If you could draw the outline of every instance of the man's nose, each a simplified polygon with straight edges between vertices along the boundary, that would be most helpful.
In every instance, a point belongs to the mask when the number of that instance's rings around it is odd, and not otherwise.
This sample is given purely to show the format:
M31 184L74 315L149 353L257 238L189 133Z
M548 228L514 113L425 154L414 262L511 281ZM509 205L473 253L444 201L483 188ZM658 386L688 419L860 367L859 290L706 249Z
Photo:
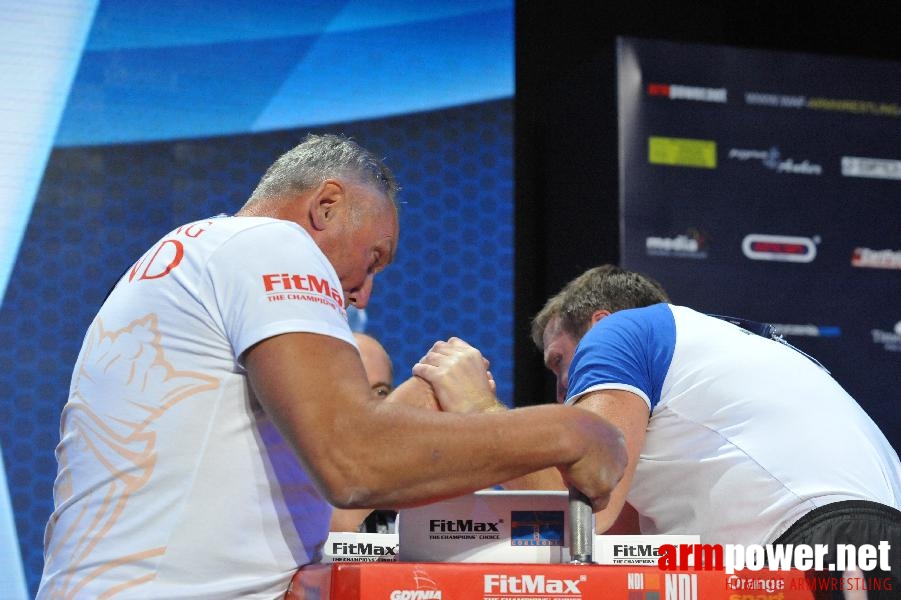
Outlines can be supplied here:
M361 286L348 293L346 300L347 304L351 304L360 309L364 309L368 304L372 291L374 280L374 275L368 275Z

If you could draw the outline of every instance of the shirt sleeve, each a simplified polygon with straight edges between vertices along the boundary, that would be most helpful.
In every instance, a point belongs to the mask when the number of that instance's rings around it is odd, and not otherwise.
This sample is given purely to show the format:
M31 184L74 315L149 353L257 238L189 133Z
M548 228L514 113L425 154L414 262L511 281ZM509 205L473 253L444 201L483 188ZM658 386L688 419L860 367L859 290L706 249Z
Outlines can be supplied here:
M672 360L675 347L675 324L672 312L667 304L657 304L649 307L618 311L600 320L580 341L570 365L568 376L567 404L571 404L584 394L603 389L616 389L630 391L643 398L652 412L659 401L664 380Z
M357 346L347 321L343 290L334 269L306 232L290 223L269 223L243 230L222 245L211 257L207 267L219 317L238 361L250 346L269 337L288 332L310 332L335 337Z

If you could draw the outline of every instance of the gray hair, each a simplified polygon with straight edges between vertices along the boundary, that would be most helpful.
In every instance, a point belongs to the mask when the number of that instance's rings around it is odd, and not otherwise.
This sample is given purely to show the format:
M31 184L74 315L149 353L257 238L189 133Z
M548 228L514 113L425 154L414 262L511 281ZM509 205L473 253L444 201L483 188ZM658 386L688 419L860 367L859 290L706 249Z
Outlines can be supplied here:
M543 351L543 337L546 329L553 319L559 319L560 327L578 341L589 329L592 315L597 311L604 310L611 312L632 308L637 308L671 300L658 282L644 275L624 269L614 265L602 265L591 269L567 283L559 293L549 299L539 313L533 318L531 330L532 340L539 349Z
M351 177L360 183L381 191L395 204L399 188L390 169L372 153L351 139L341 135L320 135L308 134L301 143L278 158L267 170L248 200L248 204L285 195L304 191L315 187L328 178Z

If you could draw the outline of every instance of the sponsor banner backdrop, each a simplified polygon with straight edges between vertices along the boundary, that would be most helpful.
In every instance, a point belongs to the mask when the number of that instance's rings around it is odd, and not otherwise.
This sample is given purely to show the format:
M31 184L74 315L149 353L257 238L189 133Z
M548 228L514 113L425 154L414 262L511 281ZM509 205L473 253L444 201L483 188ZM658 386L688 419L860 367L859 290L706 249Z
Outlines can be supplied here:
M789 342L818 359L878 423L897 450L901 447L901 224L901 64L883 61L623 38L618 39L618 80L620 136L621 263L659 279L675 302L706 311L774 323Z

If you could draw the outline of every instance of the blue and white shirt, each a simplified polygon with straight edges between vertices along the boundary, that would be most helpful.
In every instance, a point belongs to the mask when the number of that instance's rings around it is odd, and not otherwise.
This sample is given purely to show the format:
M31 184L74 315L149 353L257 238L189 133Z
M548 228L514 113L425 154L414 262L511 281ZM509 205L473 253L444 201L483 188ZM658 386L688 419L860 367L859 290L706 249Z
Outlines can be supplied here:
M814 508L836 501L855 499L871 500L895 507L901 506L901 466L897 454L873 421L827 372L787 345L751 333L728 322L679 306L661 304L620 311L603 318L581 339L570 366L567 404L592 391L608 389L632 391L646 402L651 411L646 436L628 500L640 514L643 534L700 534L703 543L763 544L773 541L795 521Z

